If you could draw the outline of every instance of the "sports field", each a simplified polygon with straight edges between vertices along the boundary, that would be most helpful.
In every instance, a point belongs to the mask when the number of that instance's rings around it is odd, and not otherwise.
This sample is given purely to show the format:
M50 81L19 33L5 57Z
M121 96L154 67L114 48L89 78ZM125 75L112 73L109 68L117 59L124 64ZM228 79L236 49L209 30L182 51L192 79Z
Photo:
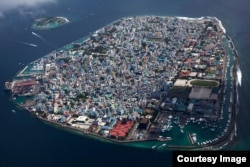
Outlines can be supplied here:
M211 80L192 80L188 83L193 86L208 87L218 87L219 86L219 82Z

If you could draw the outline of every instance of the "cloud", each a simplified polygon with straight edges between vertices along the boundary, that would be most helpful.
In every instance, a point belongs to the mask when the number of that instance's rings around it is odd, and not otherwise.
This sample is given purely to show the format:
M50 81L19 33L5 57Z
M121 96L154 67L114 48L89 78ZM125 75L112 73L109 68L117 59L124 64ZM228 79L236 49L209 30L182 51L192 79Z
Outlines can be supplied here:
M0 5L0 17L3 17L5 13L11 10L13 10L21 6L26 7L36 7L36 6L41 4L46 3L56 2L58 0L1 0Z
M0 18L5 16L3 14L0 10Z

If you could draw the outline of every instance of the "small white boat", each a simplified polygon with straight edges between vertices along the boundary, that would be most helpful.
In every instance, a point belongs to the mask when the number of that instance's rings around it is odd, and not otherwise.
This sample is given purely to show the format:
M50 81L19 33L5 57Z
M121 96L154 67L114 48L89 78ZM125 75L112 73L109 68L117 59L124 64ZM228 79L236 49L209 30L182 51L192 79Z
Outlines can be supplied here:
M157 146L157 145L155 145L151 147L153 148L151 149L155 149Z
M165 147L166 145L167 144L162 144L161 147Z

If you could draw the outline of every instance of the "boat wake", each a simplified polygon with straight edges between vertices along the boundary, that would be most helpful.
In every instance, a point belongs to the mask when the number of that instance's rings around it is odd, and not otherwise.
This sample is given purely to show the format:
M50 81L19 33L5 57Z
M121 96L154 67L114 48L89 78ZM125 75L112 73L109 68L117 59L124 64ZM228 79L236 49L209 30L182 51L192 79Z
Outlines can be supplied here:
M49 42L44 38L40 35L34 32L31 32L31 34L42 40L44 43L54 48L56 48L56 46Z
M242 73L238 65L237 67L237 80L239 85L241 86L242 78Z
M19 43L30 46L35 47L37 47L37 45L35 44L24 42L17 41L19 42Z
M42 36L37 34L38 33L32 32L31 31L32 35L33 35L37 37L43 41L46 42L46 41Z

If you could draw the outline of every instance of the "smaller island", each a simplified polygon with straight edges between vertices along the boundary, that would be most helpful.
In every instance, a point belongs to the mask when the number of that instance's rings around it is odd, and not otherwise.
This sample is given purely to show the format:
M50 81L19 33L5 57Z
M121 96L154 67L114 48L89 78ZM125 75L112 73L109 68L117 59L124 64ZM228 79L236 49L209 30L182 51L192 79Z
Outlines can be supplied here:
M44 17L46 18L41 18L34 20L36 21L32 24L32 28L35 29L43 30L48 29L56 28L58 27L66 24L70 22L69 21L67 18L63 17Z

